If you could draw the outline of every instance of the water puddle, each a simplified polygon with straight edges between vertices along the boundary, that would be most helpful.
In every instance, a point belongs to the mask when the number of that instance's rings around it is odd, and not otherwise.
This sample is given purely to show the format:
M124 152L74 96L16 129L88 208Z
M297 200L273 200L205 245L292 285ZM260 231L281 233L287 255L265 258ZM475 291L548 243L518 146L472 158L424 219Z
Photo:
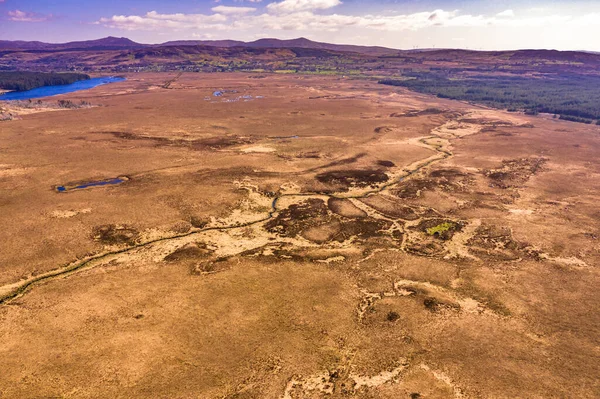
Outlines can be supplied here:
M300 137L297 135L294 135L290 136L275 136L269 137L270 139L275 140L282 140L293 139L297 139Z
M110 185L117 185L123 183L129 179L124 176L120 177L103 180L69 184L55 187L56 191L60 193L68 192L78 190L95 187L100 187Z

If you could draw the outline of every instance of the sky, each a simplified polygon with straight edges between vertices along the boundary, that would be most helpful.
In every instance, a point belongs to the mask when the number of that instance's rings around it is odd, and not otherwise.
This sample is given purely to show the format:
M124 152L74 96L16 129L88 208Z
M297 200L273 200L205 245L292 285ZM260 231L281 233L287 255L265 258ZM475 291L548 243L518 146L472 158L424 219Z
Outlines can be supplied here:
M35 40L58 43L70 41L95 39L107 36L127 37L141 43L160 43L172 40L210 40L231 39L249 41L267 37L286 39L304 37L317 41L344 44L375 45L402 49L425 48L463 48L481 50L523 49L523 48L600 51L600 0L489 0L242 0L0 0L0 40Z

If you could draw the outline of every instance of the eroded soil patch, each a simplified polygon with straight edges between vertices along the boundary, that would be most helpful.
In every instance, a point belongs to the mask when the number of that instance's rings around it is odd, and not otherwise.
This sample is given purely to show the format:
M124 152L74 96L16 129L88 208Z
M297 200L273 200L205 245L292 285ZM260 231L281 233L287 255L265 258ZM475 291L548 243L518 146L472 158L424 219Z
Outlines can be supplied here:
M390 114L390 117L400 118L405 117L415 117L427 115L438 115L447 113L444 110L436 108L426 108L428 109L420 110L411 110L401 113L394 113Z
M426 176L410 178L402 182L390 192L394 195L403 199L414 199L420 197L424 191L433 191L438 190L446 192L467 192L473 184L473 178L467 173L462 172L456 169L438 169L429 172Z
M266 223L265 227L267 231L278 234L284 237L296 237L299 233L308 228L318 224L323 224L331 220L327 207L324 201L320 199L310 198L300 203L290 205L288 208L281 210L277 216Z
M204 243L192 243L180 248L179 248L164 258L165 262L195 261L205 258L210 255L215 251L210 250Z
M518 242L513 239L512 232L509 228L505 227L489 225L482 225L475 230L475 235L468 241L469 251L480 259L489 260L511 261L516 260L528 255L528 251L526 249L527 245Z
M387 174L381 170L377 169L367 170L362 170L343 170L324 172L316 175L316 179L320 182L334 187L336 191L348 191L350 188L357 187L361 188L368 187L376 188L380 184L387 182L389 178Z
M141 135L129 132L109 131L111 132L97 132L100 133L111 134L117 138L125 140L129 140L144 141L152 144L156 146L164 146L183 147L195 150L216 150L241 145L253 144L257 139L247 136L227 135L203 138L195 139L190 139L174 138L162 136L151 136Z
M109 224L105 225L97 226L93 229L92 236L94 240L106 245L133 245L139 237L139 233L133 226Z
M490 186L505 189L513 187L517 187L528 181L532 176L541 171L542 171L547 160L546 158L520 158L522 159L507 160L503 161L500 167L492 169L488 169L483 172L490 182Z
M361 210L345 200L332 200L333 208L348 215L354 213L357 217L350 218L331 212L323 200L314 198L310 198L297 204L292 204L288 208L281 210L277 216L266 223L265 228L268 232L277 234L282 237L294 237L301 236L307 240L317 243L324 243L332 241L343 242L352 239L365 239L384 236L390 236L396 239L402 238L396 234L391 236L392 221L368 218Z
M327 203L329 209L333 212L341 216L349 218L362 218L367 216L367 213L354 205L350 200L346 199L342 199L330 197Z

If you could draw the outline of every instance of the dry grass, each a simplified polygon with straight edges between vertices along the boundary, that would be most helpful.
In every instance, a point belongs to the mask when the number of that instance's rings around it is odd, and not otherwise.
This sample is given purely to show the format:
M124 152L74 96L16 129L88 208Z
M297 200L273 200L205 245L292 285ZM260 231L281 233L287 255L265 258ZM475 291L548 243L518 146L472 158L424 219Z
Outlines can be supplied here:
M597 127L481 109L364 82L327 77L275 76L253 80L242 74L184 74L163 89L174 74L135 74L129 80L68 96L104 106L60 112L40 112L2 123L0 179L0 243L0 295L20 294L0 304L0 393L7 397L100 397L309 398L353 396L359 398L594 397L600 396L597 310L600 256L597 201L600 196L600 135ZM124 184L58 193L53 187L71 182L95 181L126 175ZM210 94L221 89L265 98L247 102L226 102Z

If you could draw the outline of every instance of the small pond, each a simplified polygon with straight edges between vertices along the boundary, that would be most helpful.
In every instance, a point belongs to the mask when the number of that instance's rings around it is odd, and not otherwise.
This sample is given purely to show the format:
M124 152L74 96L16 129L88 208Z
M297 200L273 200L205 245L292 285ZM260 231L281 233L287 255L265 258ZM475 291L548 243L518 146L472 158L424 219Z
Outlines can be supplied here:
M97 181L93 181L68 185L57 186L55 190L61 193L66 192L88 188L92 187L112 185L120 184L128 180L126 177L120 177L116 178Z

